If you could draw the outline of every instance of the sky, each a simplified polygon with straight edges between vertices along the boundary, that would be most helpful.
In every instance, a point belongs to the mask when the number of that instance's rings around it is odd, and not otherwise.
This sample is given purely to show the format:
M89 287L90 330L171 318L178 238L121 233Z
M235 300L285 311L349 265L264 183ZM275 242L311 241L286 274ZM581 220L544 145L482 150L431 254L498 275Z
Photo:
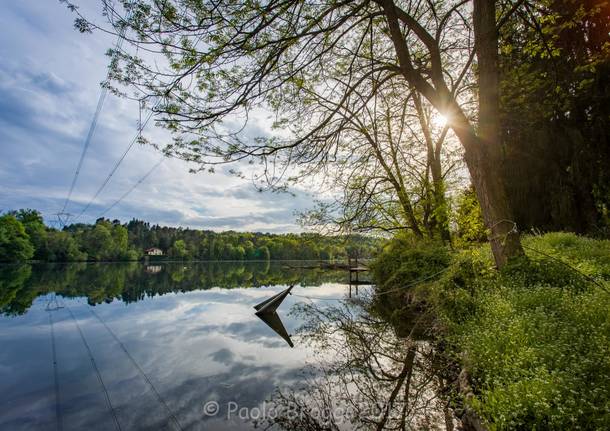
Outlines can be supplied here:
M0 13L0 165L0 211L22 208L33 208L41 211L47 223L54 222L66 199L100 94L100 82L105 79L108 61L105 53L117 40L100 32L82 35L73 29L74 15L57 0L3 1ZM313 197L303 189L292 190L293 194L258 192L252 182L228 175L229 166L211 173L191 174L187 162L167 158L131 194L105 214L107 218L125 221L136 218L163 225L216 230L295 232L303 230L295 222L295 212L313 207ZM118 159L136 134L139 115L137 102L121 99L108 94L66 213L79 214L91 199ZM100 195L78 221L93 222L153 167L162 157L154 149L136 144ZM100 1L80 0L78 4L86 15L102 23ZM151 120L143 134L161 144L168 136L166 132L155 127ZM259 116L249 126L258 131L268 130L265 116Z

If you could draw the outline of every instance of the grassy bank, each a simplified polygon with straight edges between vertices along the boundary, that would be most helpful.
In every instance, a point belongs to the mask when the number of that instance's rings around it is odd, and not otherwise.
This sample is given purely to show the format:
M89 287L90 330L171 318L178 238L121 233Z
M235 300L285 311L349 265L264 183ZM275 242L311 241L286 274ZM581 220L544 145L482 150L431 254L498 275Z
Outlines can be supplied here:
M396 239L383 251L373 267L380 289L390 292L379 302L397 323L413 305L431 312L435 319L435 333L453 360L468 372L475 396L466 401L486 423L490 429L610 429L610 241L593 240L566 233L552 233L541 236L523 238L527 257L511 264L500 272L494 270L488 245L467 250L451 251L439 245L417 243ZM402 290L412 280L421 280L431 278Z

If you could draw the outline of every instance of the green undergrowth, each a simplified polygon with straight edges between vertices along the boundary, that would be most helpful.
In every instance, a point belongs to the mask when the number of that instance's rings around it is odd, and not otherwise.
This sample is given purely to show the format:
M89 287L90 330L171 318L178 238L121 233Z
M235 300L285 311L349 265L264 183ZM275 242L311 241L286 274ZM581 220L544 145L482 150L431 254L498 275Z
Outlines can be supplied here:
M495 271L488 245L449 253L443 246L426 244L413 248L413 257L404 240L396 240L381 253L373 268L381 292L386 291L392 299L384 305L402 304L396 294L424 303L435 313L440 338L455 361L468 371L475 396L468 402L491 429L610 429L610 241L595 240L566 233L550 233L546 235L522 238L526 257L515 260L500 271ZM407 288L409 295L398 288L437 271L440 266L446 268L438 277ZM393 318L399 320L401 305L395 305Z
M438 243L421 241L405 236L397 236L386 245L371 265L372 274L377 286L377 293L374 303L373 311L392 323L401 335L408 335L412 330L414 326L422 326L422 311L421 306L424 302L420 293L425 290L421 288L439 277L448 267L452 261L452 255L449 248Z

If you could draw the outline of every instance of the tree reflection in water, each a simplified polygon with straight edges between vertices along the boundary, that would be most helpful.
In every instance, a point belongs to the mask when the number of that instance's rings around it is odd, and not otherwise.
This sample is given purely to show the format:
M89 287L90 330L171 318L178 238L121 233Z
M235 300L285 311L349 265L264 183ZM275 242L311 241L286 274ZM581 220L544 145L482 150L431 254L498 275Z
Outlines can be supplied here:
M308 286L318 286L324 283L345 281L348 275L343 271L330 271L319 269L303 269L287 267L287 262L265 262L184 262L175 263L165 262L153 265L144 265L138 262L122 263L87 263L16 265L0 265L0 314L11 315L18 315L26 313L36 298L54 292L58 295L67 298L86 297L89 304L93 305L120 300L127 304L169 293L186 292L216 288L231 289L294 284Z
M300 387L279 388L270 401L270 413L255 423L263 429L310 430L333 430L348 429L367 430L454 429L457 421L442 394L445 385L441 377L439 357L429 342L416 337L421 319L414 320L409 336L399 337L391 324L370 312L370 301L361 299L341 302L337 305L306 303L295 306L292 312L306 322L298 331L302 341L314 348L320 361L317 365L307 365Z

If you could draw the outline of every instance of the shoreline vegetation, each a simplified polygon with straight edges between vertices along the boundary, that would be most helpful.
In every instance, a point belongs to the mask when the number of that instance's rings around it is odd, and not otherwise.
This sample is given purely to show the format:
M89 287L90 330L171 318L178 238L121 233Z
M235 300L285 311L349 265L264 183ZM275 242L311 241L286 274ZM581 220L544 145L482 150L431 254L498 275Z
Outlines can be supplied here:
M400 236L389 242L372 265L373 274L378 283L375 306L400 331L414 313L428 315L430 324L429 334L445 359L445 375L453 382L448 401L471 429L482 425L484 429L608 429L610 425L610 387L607 383L610 373L610 241L587 238L570 233L556 232L537 236L523 236L522 241L527 254L499 271L495 269L488 243L455 250L438 243L425 243ZM412 287L401 289L407 280L420 280L438 274Z

